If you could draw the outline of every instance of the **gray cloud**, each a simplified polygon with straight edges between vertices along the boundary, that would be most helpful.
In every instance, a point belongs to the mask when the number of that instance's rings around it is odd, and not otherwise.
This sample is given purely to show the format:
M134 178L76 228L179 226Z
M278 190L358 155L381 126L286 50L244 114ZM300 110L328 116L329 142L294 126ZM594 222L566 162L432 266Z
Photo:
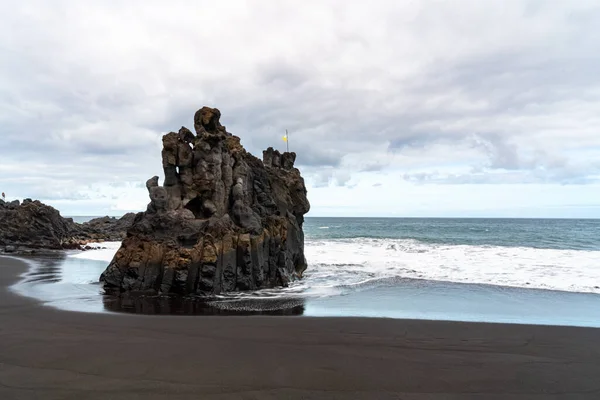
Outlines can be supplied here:
M538 168L534 170L516 170L502 171L486 170L474 171L470 173L451 173L429 172L407 173L403 174L403 179L406 181L419 184L439 184L452 185L475 184L546 184L579 185L591 184L600 182L600 177L594 175L600 173L600 168L596 165L593 170L592 174L586 175L591 171L582 171L581 168L575 167L556 169L552 169Z
M481 135L474 135L473 140L473 145L474 147L482 150L488 157L490 162L489 167L493 169L506 169L511 170L525 168L529 168L535 165L533 162L524 162L520 157L517 146L512 143L508 143L505 138L504 138L498 134L492 133L493 134Z
M357 174L405 171L404 180L420 184L515 183L545 182L583 184L596 182L600 149L600 91L598 37L592 34L600 22L600 6L593 2L562 3L519 1L410 2L381 1L377 7L330 0L306 9L274 1L261 2L252 7L215 5L209 9L201 2L180 2L171 6L159 1L84 4L74 1L28 1L18 2L0 1L0 114L1 154L0 185L25 196L72 198L114 196L113 182L124 182L133 188L160 171L160 135L185 125L192 128L194 111L204 105L217 106L223 113L222 123L256 156L269 145L284 150L283 132L290 130L290 148L298 154L297 164L310 175L313 187L336 186L354 187ZM111 194L88 190L91 183L106 185ZM377 28L363 24L365 20L378 20ZM227 26L227 35L214 35Z
M367 163L358 171L363 172L378 172L383 170L387 167L389 166L389 162L382 161L378 161L370 162L372 161L367 161Z

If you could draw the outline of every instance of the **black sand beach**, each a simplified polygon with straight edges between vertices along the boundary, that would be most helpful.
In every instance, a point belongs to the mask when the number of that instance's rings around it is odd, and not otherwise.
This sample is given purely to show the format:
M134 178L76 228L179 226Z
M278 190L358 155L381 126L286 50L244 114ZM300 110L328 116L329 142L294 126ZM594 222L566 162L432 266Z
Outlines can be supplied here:
M199 317L77 313L54 310L12 293L8 288L28 266L19 260L0 257L0 399L338 399L532 399L596 399L600 397L600 329L357 318L259 317Z

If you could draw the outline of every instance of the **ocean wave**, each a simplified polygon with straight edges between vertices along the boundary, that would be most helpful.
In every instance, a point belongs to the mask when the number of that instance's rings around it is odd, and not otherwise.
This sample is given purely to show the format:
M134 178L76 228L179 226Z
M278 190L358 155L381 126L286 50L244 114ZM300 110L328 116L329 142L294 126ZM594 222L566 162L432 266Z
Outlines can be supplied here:
M351 239L307 241L305 248L309 266L305 275L307 285L353 285L370 280L390 278L402 278L464 283L489 284L503 286L559 290L564 291L600 293L600 252L587 250L564 250L518 247L467 245L446 245L426 243L411 239L390 239L355 238Z
M115 254L120 247L122 242L100 242L98 243L89 243L88 246L92 247L92 250L88 250L71 254L68 256L75 258L92 260L99 261L104 261L108 263L112 260Z
M305 245L305 252L309 265L302 280L294 282L287 288L267 289L249 293L236 293L225 295L221 298L268 298L306 296L319 297L341 295L350 291L367 289L380 285L386 285L398 279L410 279L495 285L513 287L545 289L575 292L600 293L600 251L546 249L484 245L453 245L425 242L413 239L349 238L345 239L307 239ZM95 245L105 249L91 250L71 255L71 257L110 262L120 246L120 242L106 242Z

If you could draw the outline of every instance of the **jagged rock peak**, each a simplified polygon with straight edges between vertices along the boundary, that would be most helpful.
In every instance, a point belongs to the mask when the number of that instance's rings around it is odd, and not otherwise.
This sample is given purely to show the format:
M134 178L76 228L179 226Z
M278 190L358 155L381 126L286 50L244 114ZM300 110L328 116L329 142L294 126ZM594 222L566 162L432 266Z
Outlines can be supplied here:
M310 208L303 179L298 169L294 167L295 153L280 153L271 147L264 151L262 161L247 152L240 143L240 138L229 133L220 122L221 113L217 108L203 107L194 114L195 135L186 127L163 136L162 160L164 175L163 186L159 185L159 176L152 177L146 183L149 192L150 202L145 212L138 215L115 257L101 277L101 281L107 290L194 294L217 293L236 290L248 290L287 284L290 280L300 277L306 266L302 226L305 214Z
M220 124L220 120L221 114L218 109L204 106L194 114L194 127L197 135L201 135L205 132L216 134L214 133L220 133L227 134L225 127Z

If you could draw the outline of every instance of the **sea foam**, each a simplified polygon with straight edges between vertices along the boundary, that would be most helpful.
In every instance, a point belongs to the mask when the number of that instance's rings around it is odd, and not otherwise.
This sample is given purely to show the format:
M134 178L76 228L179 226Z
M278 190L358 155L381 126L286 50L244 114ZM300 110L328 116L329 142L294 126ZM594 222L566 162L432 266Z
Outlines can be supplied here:
M69 255L70 257L93 260L98 261L105 261L108 263L112 260L115 254L119 248L122 242L103 242L99 243L91 243L87 244L93 249Z
M466 283L489 284L503 286L559 290L563 291L600 293L600 251L541 249L526 247L515 247L431 244L409 239L388 239L356 238L348 239L307 241L305 251L309 264L306 275L307 280L318 286L361 285L371 281L379 281L389 278L403 278Z
M527 247L479 246L471 245L445 245L426 243L410 239L390 239L355 238L346 239L306 240L305 253L309 264L303 279L294 283L287 289L268 289L250 295L297 295L322 296L339 295L346 291L375 286L400 278L481 284L578 292L600 293L600 251L543 249ZM120 242L103 242L91 246L103 248L70 255L77 258L110 262L120 246Z

